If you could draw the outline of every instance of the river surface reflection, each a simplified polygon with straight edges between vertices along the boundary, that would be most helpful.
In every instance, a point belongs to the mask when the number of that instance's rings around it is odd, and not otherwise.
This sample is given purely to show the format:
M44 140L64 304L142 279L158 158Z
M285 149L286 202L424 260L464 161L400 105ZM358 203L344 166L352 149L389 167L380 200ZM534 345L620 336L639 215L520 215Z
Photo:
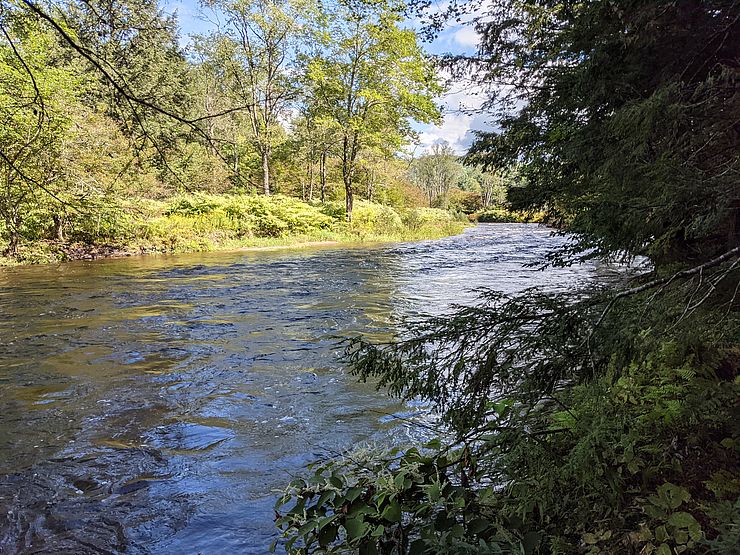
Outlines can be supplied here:
M529 286L568 287L591 280L599 269L593 266L542 271L526 266L565 240L534 224L480 225L457 237L411 244L147 257L0 270L0 553L264 553L275 534L272 522L275 491L311 461L364 441L383 443L403 440L414 431L385 415L404 414L410 409L348 376L338 360L337 339L360 333L379 339L391 338L403 317L448 311L452 304L472 304L480 287L512 292Z

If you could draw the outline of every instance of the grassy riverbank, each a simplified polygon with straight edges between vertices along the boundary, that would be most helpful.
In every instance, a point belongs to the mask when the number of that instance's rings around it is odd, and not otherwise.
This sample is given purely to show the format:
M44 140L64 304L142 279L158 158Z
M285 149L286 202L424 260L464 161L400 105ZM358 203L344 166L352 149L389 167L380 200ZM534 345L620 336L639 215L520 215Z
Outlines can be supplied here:
M466 225L444 210L424 208L401 209L364 201L356 202L352 223L346 222L343 206L339 203L309 203L285 196L217 195L181 195L162 201L143 199L130 199L120 204L96 207L94 211L70 214L64 222L62 238L48 239L56 234L51 223L42 218L29 218L17 256L13 258L0 258L0 265L39 263L154 253L176 253L225 250L253 247L299 246L315 242L355 243L360 242L405 241L437 238L460 233Z

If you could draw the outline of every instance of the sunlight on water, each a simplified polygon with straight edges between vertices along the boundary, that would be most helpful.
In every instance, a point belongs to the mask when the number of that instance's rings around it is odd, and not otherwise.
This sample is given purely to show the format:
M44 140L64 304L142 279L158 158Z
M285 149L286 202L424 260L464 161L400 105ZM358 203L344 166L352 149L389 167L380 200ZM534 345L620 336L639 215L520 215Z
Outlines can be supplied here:
M505 224L470 228L462 237L394 246L179 255L8 269L0 273L0 552L86 553L98 550L156 553L265 553L274 532L272 523L274 492L312 460L335 453L363 441L383 442L408 440L416 431L392 416L413 417L424 407L416 403L404 406L347 376L339 361L338 339L360 333L376 339L390 339L401 319L423 313L445 313L454 304L474 303L477 287L512 292L531 286L570 287L592 280L599 268L589 267L541 271L527 266L564 241L535 225Z

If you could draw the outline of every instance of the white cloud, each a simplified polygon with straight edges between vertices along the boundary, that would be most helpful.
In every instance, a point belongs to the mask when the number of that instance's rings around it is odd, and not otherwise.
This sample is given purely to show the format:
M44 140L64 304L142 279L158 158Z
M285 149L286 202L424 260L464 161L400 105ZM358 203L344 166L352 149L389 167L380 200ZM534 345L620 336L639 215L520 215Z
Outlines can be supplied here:
M427 150L435 143L447 142L458 154L463 154L468 150L474 139L474 131L489 131L493 129L489 121L490 115L481 108L487 97L485 88L471 83L463 84L457 83L453 89L440 99L443 111L443 121L438 125L425 125L415 126L419 135L417 154Z
M419 136L420 147L425 151L434 144L445 142L449 143L454 150L460 154L464 153L469 145L469 140L470 125L473 117L466 114L447 114L440 125L429 125L424 127Z
M484 88L479 85L468 83L467 86L461 85L457 85L440 99L445 112L467 112L480 110L486 99L486 92Z
M466 25L461 27L454 32L453 39L456 43L466 48L477 48L479 43L480 37L473 27L470 25Z

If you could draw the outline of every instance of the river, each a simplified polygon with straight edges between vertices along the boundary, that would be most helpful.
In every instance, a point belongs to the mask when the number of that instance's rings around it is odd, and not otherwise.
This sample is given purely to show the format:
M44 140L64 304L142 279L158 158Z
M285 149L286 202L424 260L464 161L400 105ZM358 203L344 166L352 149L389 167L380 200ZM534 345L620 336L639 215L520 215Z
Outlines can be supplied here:
M390 245L156 256L0 269L0 553L142 553L265 554L275 532L272 521L275 492L311 461L363 442L387 443L406 440L415 430L392 416L413 414L419 407L399 403L348 376L339 359L338 339L360 333L379 339L391 338L403 317L449 311L452 304L472 304L480 286L512 293L529 286L568 287L594 279L595 265L540 271L528 266L565 241L544 228L525 224L490 224L468 229L464 234L436 241Z

